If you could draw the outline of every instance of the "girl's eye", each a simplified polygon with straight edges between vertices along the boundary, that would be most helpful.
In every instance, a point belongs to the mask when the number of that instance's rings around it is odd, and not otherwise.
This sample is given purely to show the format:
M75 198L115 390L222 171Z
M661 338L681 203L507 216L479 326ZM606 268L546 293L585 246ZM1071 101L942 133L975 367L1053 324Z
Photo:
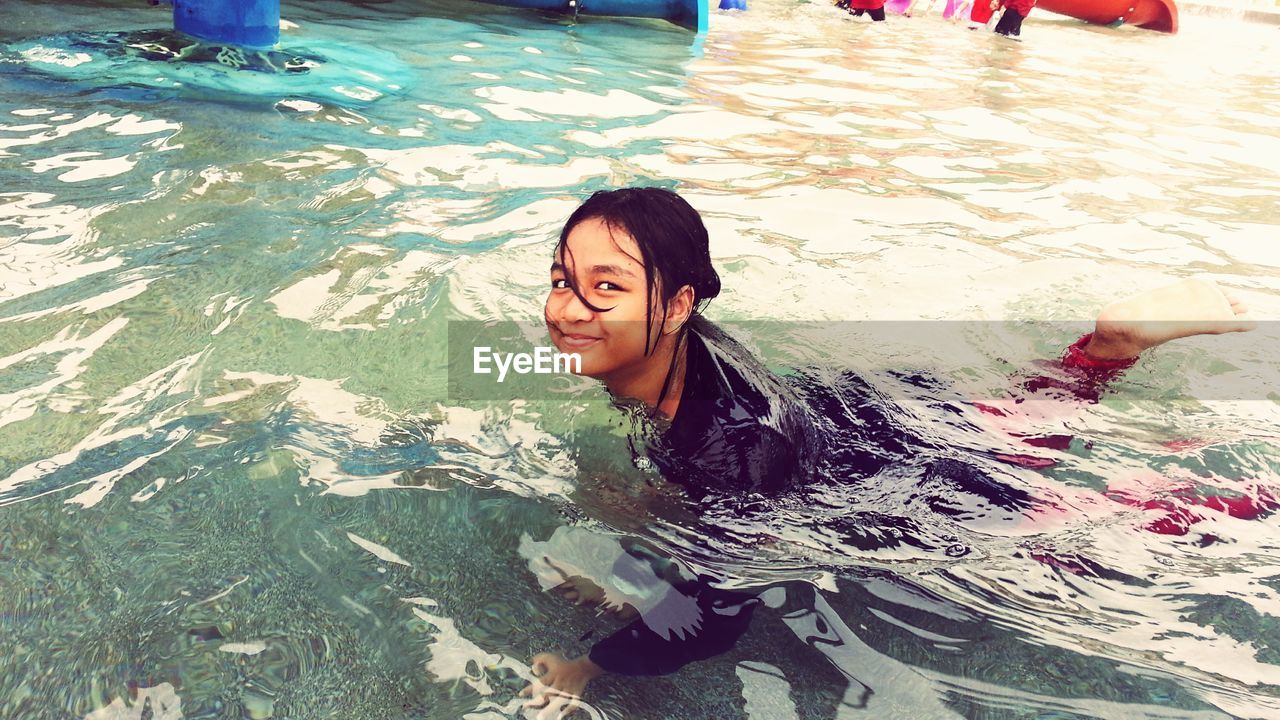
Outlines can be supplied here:
M625 289L621 287L614 283L607 281L602 281L596 287L601 290L612 291L621 291Z
M566 279L561 278L559 279L553 279L551 283L553 289L568 289L568 284Z

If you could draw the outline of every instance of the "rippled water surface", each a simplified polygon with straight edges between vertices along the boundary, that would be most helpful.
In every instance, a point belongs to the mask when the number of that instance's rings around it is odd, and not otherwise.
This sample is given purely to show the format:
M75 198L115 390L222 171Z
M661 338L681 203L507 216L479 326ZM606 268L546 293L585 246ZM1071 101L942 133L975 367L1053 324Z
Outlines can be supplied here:
M732 586L780 589L733 651L668 677L600 679L587 694L593 712L612 718L1280 718L1280 519L1242 519L1201 505L1184 535L1150 530L1186 489L1259 497L1280 492L1275 332L1187 341L1152 352L1099 404L1032 404L1010 429L948 387L964 379L996 398L1026 358L1057 355L1081 322L1114 296L1197 273L1238 291L1262 320L1280 317L1280 48L1276 28L1184 14L1180 36L1091 27L1035 12L1020 44L925 17L870 26L818 2L756 0L748 14L716 14L704 40L661 22L586 19L577 25L466 1L286 4L284 44L343 56L337 75L239 80L74 51L65 34L168 27L167 11L129 2L0 2L0 607L0 716L7 718L491 718L517 716L531 655L546 650L581 653L612 624L543 590L547 563L590 565L573 553L637 536ZM857 321L844 329L903 328L876 335L877 367L935 374L938 384L867 371L909 427L1062 512L1017 514L980 506L943 514L910 468L861 488L828 488L759 516L636 509L629 474L620 415L594 387L561 401L458 404L445 393L446 323L460 319L538 321L553 234L588 191L643 182L677 187L706 218L725 289L708 312L718 320ZM858 364L858 352L757 339L773 365ZM940 352L924 326L957 329L963 350ZM887 518L909 518L921 532L907 539ZM1108 486L1138 502L1099 501ZM1062 442L1019 443L1027 430ZM994 320L1054 320L1055 324L995 325Z

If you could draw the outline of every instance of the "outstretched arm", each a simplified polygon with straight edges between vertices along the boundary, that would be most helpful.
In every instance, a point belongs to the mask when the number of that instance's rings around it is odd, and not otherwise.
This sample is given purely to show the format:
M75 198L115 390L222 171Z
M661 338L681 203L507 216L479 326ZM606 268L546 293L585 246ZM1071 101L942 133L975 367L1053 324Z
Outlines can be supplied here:
M608 584L629 587L639 591L633 599L640 608L625 604L634 620L594 645L588 654L574 659L547 652L534 657L532 665L536 679L520 693L531 700L525 707L539 710L538 718L560 717L577 707L589 682L604 673L627 675L661 675L671 673L694 661L703 660L728 651L748 629L755 606L761 602L756 593L716 588L712 578L684 573L678 563L639 544L633 544L616 563ZM580 588L572 591L580 600L584 595Z
M715 589L702 581L686 583L643 617L632 622L596 644L587 655L572 659L553 653L542 653L533 658L531 668L537 679L519 694L530 699L526 707L537 712L538 720L564 717L580 707L585 690L590 681L606 673L638 676L669 674L690 663L710 658L730 650L748 629L754 609L762 601L755 594ZM690 600L698 605L700 619L693 627L679 628L688 609L683 607ZM680 618L667 627L662 627L668 613Z
M759 603L756 593L720 589L713 578L695 574L682 567L679 562L641 542L609 539L604 551L597 547L596 554L617 553L610 571L605 571L598 582L569 574L543 555L539 560L565 581L554 587L575 602L610 609L618 617L631 622L594 645L588 654L574 659L551 653L538 654L531 663L535 679L520 694L531 699L525 707L537 710L538 719L560 717L580 706L582 694L593 679L605 673L628 675L658 675L672 673L689 663L727 652L748 629L755 605ZM570 548L581 552L595 534L559 529L548 544L570 544ZM541 552L546 548L529 548Z
M609 672L627 675L664 675L678 670L689 663L710 658L730 650L748 629L755 607L761 602L756 593L715 589L705 578L683 583L666 595L662 602L636 620L597 643L587 656L593 664ZM690 605L696 606L696 620L690 621Z

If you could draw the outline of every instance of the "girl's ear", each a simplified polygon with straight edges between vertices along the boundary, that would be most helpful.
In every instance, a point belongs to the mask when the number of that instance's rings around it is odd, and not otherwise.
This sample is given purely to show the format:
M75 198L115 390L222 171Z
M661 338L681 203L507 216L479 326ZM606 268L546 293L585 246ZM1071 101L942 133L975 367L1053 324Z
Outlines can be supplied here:
M662 330L663 334L671 334L679 330L689 319L694 309L695 293L690 285L684 285L669 302L667 317Z

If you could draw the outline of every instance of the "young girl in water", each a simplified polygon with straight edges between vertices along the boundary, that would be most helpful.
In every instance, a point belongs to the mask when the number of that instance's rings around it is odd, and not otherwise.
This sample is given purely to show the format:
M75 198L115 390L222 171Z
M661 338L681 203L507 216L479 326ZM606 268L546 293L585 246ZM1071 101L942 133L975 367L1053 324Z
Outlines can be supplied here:
M775 494L808 480L824 452L851 452L849 448L827 447L798 395L742 347L701 316L700 310L720 292L720 279L710 261L708 233L698 213L676 193L655 187L596 192L568 218L556 246L544 314L550 338L561 352L580 354L582 374L601 380L615 399L642 402L660 431L648 450L663 476L697 496L710 492L728 495ZM656 635L639 621L598 643L588 655L572 660L553 654L539 654L531 662L539 681L522 692L549 709L572 709L590 680L608 671L630 674L659 674L727 649L750 621L752 597L699 587L696 600L712 622L699 638L676 641ZM1062 364L1103 382L1134 363L1140 352L1179 337L1250 329L1244 306L1207 281L1186 281L1107 306L1099 316L1094 330L1069 347ZM1218 507L1218 498L1197 504L1245 518L1262 513L1260 507ZM876 434L875 445L898 441Z

